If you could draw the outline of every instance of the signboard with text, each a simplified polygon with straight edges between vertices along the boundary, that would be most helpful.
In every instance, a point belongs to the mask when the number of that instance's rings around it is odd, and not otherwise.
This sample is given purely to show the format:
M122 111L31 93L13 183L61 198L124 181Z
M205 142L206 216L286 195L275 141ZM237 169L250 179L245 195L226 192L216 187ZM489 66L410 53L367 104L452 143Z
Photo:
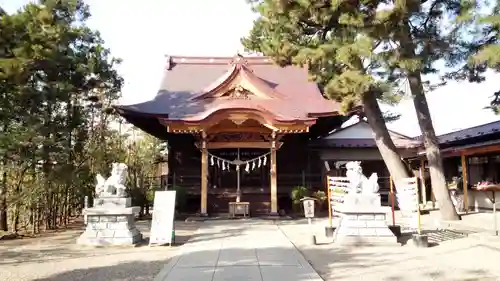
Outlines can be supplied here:
M304 210L304 214L306 218L313 218L314 216L314 209L315 203L314 199L304 199L303 202Z
M400 210L403 217L409 219L411 228L417 228L417 220L419 204L418 199L418 181L416 177L411 178L404 178L398 188L396 195L398 206Z
M176 191L175 190L171 191L156 191L154 197L153 214L152 218L150 239L149 243L150 245L155 244L161 245L166 244L172 244L174 225L175 204L176 196Z

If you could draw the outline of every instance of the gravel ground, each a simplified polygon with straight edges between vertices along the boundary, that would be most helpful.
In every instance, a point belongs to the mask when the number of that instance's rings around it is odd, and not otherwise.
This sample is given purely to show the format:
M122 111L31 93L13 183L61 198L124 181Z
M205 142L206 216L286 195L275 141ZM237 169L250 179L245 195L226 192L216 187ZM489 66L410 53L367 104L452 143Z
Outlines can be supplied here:
M0 241L0 281L73 281L80 280L99 281L152 280L170 258L176 255L177 247L154 246L148 247L147 242L135 247L120 247L100 248L80 246L75 244L78 236L83 230L69 230L37 238L31 238L18 240ZM176 222L176 230L177 242L181 244L191 237L199 225L195 223ZM138 222L138 227L146 238L149 237L149 222Z

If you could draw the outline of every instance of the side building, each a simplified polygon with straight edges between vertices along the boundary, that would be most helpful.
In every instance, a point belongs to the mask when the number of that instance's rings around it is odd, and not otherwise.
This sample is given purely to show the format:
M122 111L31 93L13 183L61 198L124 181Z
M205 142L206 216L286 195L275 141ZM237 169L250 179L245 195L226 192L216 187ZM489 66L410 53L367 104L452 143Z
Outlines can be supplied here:
M480 183L491 185L500 186L500 121L497 121L445 134L439 136L440 147L442 152L446 178L450 189L458 189L460 194L464 196L463 201L465 206L469 206L464 211L486 209L492 209L492 193L481 191L477 191L476 188ZM425 152L421 151L418 156L425 158Z
M379 179L380 191L383 203L389 203L390 175L375 142L373 131L367 122L363 119L359 119L351 124L337 128L330 132L325 136L311 141L309 147L316 152L324 163L330 174L336 176L346 176L345 164L349 161L361 161L363 172L367 177L373 173L377 173ZM403 159L415 157L421 145L421 142L394 131L388 131L400 154Z

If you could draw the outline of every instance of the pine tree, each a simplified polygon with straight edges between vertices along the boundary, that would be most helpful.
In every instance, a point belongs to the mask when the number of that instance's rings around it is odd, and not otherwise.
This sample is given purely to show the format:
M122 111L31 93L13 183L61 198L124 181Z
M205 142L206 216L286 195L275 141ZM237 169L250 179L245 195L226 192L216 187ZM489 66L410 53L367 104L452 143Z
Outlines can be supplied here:
M0 12L0 119L2 123L0 138L0 167L1 171L0 194L0 230L7 230L8 223L15 232L19 225L31 225L33 233L39 231L41 225L48 229L67 224L71 216L75 215L83 204L83 197L92 195L95 178L92 166L101 165L97 150L104 151L111 161L121 154L116 147L103 148L102 142L96 141L103 136L109 142L118 137L109 128L110 123L105 108L119 97L122 81L115 68L117 60L111 57L98 32L89 29L84 23L90 15L87 6L81 1L42 0L36 3L30 3L13 13ZM97 91L100 95L100 103L105 106L93 113L89 100ZM100 131L94 130L94 115L104 116Z
M485 81L484 73L488 70L496 72L500 72L500 1L486 1L478 1L475 9L471 10L459 19L461 23L467 23L473 28L469 28L464 40L462 40L457 48L447 56L449 66L452 70L443 77L446 79L466 80L478 83ZM496 114L500 114L500 90L493 94L493 99L488 107L493 110Z
M445 178L443 163L438 140L434 128L424 89L424 82L422 75L440 72L435 63L446 59L446 54L450 53L461 41L460 35L465 26L459 21L459 17L464 16L474 9L473 1L463 0L450 0L444 1L440 0L426 1L424 5L419 1L411 0L409 1L394 1L392 7L382 13L379 19L382 28L394 30L386 33L387 38L397 46L383 53L387 56L387 67L393 70L393 74L407 79L421 132L429 167L432 188L437 199L442 218L448 220L455 220L459 219L450 197ZM451 19L448 27L451 32L443 30L445 23Z
M366 33L360 33L363 23L374 16L357 10L351 1L277 1L265 0L261 1L251 1L260 17L254 24L249 36L241 40L247 50L259 52L272 57L281 66L292 64L307 67L311 76L317 83L326 97L342 103L345 112L361 104L374 134L376 143L390 173L398 187L401 179L408 176L406 169L387 129L378 101L383 100L396 101L397 97L392 90L395 81L388 80L390 72L382 68L383 57L378 57L375 52L383 41Z

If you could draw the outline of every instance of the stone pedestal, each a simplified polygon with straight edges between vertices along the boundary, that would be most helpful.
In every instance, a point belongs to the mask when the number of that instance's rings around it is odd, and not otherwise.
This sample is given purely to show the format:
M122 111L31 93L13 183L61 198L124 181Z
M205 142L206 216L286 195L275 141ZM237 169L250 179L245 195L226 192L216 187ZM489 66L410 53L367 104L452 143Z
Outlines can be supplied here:
M131 198L105 197L94 199L95 206L86 210L85 214L87 217L87 226L84 233L77 239L77 244L98 246L113 245L132 245L142 241L142 235L135 225L135 215L140 211L140 207L131 207Z
M344 203L339 209L342 216L338 227L335 232L335 243L342 245L368 246L383 245L398 245L397 238L387 225L386 218L387 214L390 213L390 207L381 207L380 194L347 194L344 198Z

